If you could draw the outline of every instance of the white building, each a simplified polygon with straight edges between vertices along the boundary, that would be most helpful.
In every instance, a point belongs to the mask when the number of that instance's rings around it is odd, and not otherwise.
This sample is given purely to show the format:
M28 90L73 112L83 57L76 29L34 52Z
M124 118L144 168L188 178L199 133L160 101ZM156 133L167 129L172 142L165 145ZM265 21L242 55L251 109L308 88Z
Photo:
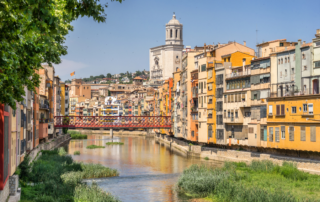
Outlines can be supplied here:
M165 45L160 46L149 49L149 58L150 80L164 80L170 78L175 69L180 68L181 70L181 63L182 51L184 47L183 42L183 25L177 20L174 14L173 17L166 25L166 41Z
M112 96L107 96L106 98L105 96L105 101L104 105L101 106L101 112L102 116L118 116L120 115L119 110L120 112L120 102L116 97Z

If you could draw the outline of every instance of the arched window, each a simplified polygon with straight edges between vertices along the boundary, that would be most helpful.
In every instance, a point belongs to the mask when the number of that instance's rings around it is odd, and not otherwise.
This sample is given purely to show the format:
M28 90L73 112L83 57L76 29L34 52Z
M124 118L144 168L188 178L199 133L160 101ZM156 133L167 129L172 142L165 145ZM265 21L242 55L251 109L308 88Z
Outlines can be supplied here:
M283 64L283 57L281 60L281 64Z
M172 38L172 29L170 29L170 38Z
M290 57L288 57L288 64L290 61Z
M305 56L304 52L302 55L302 59L306 59Z
M287 58L285 58L285 63L287 63Z
M280 59L278 59L278 64L280 64Z
M174 37L178 38L178 30L176 28L176 36Z

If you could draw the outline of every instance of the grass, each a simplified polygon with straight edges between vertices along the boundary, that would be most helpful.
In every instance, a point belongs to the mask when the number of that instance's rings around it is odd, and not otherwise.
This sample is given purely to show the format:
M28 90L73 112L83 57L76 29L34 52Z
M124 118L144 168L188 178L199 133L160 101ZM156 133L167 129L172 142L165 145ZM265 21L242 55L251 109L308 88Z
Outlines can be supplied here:
M76 151L75 150L74 155L80 155L80 151Z
M209 160L209 158L207 157L203 158L206 160Z
M317 201L320 197L320 176L306 173L297 169L297 168L294 164L285 162L282 166L276 165L269 161L253 161L249 166L244 163L236 163L226 162L223 168L215 168L203 165L193 165L184 171L178 180L177 187L178 192L186 194L193 197L208 197L215 201L273 201L283 201L287 202L306 201Z
M106 148L104 146L90 145L85 148L89 149L93 149L100 148Z
M72 131L69 132L69 133L72 139L87 139L87 135L82 134L78 132Z
M58 150L50 151L42 151L42 155L37 160L30 164L28 162L28 157L20 164L19 169L20 185L22 188L21 201L50 202L71 202L75 201L98 202L103 202L107 201L114 202L119 201L109 194L104 192L98 187L96 185L88 186L82 183L82 179L119 176L117 170L111 169L98 164L83 164L74 162L70 155L62 155L62 149ZM27 184L33 182L35 186L30 186ZM83 192L80 195L79 191Z
M107 142L106 145L124 145L124 143L122 142Z

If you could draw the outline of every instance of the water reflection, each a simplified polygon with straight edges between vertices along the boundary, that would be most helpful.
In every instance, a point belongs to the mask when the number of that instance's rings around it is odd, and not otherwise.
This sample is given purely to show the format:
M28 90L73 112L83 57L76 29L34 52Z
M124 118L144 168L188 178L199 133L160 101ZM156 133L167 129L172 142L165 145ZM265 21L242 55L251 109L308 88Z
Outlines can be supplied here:
M112 141L120 142L124 142L124 145L117 145L107 146L106 143L112 140L105 136L97 135L90 135L87 140L74 140L70 141L68 149L69 154L73 154L76 151L80 151L81 156L74 156L74 160L89 163L99 163L108 167L117 169L120 173L120 177L98 179L96 181L102 189L107 191L118 197L122 201L177 201L186 200L186 198L181 196L177 196L174 190L174 185L176 184L179 174L186 168L193 164L208 163L207 161L194 158L188 158L184 155L178 152L170 150L168 147L155 141L154 138L132 137L115 137ZM93 144L107 147L103 149L86 149L86 147ZM220 166L222 162L213 162L209 162L215 166Z

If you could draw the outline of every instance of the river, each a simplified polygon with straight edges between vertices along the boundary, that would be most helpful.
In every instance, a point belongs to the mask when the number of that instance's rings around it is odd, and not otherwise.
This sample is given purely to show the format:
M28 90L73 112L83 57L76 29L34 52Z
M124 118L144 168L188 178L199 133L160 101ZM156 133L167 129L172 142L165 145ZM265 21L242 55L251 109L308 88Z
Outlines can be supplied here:
M125 143L122 145L117 145L107 146L106 142L112 141L108 136L96 135L89 135L87 140L71 140L68 146L68 153L73 155L74 151L80 151L81 155L73 157L75 161L89 163L98 163L118 170L121 176L117 177L95 179L98 185L104 190L119 198L122 202L131 201L129 202L154 201L188 201L188 198L177 194L174 187L178 180L179 175L183 172L183 170L193 164L203 164L201 163L211 164L214 166L221 166L222 162L207 161L203 159L188 157L178 152L170 150L168 147L155 141L154 137L115 137L113 141ZM106 148L96 149L87 149L85 147L93 144L107 147ZM93 181L89 180L89 184Z

